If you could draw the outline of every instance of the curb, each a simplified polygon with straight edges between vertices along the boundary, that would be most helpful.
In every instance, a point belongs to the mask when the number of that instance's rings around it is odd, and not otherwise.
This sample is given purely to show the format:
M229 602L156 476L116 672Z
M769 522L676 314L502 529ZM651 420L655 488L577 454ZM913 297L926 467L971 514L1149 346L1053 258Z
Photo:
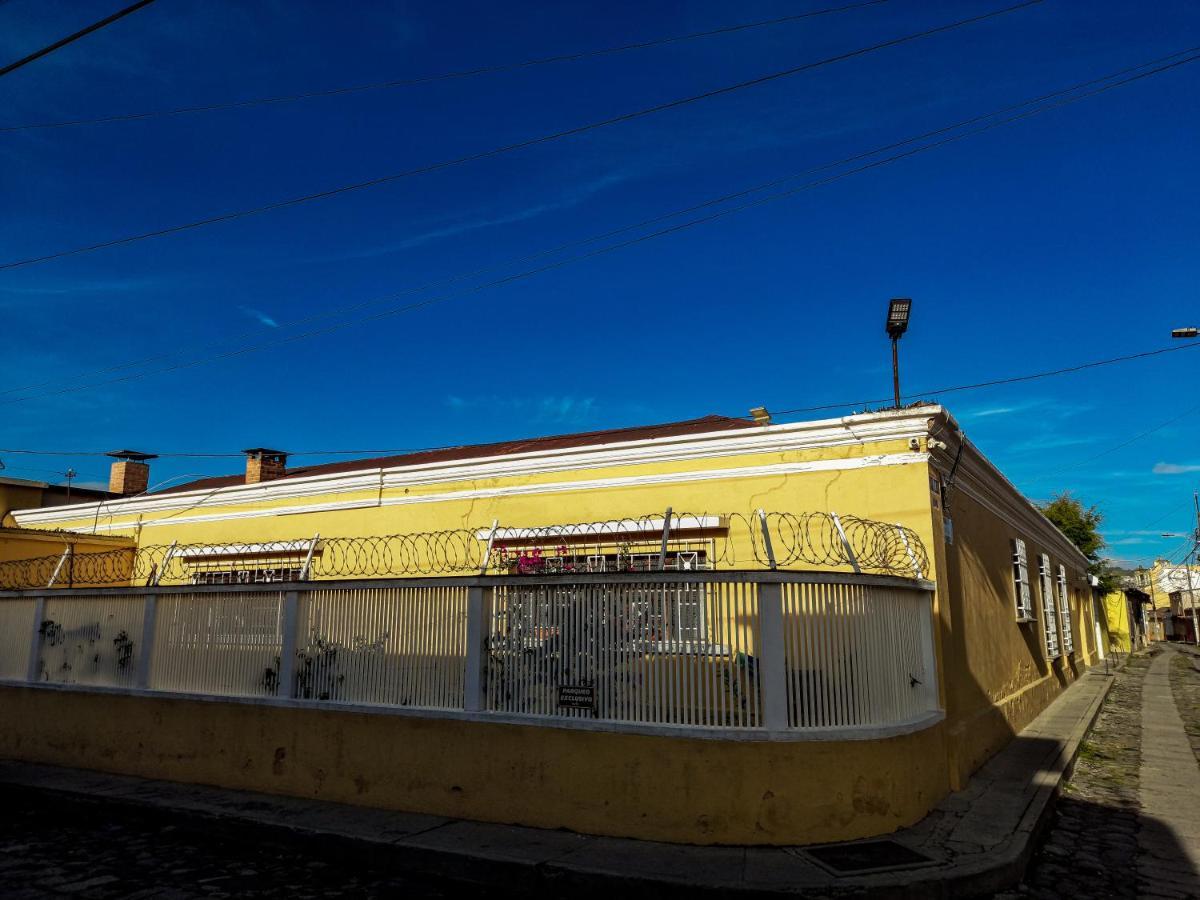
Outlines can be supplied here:
M587 867L572 862L572 833L551 831L540 836L562 846L562 852L539 859L521 859L485 844L460 850L408 842L426 832L418 829L402 836L360 827L349 831L303 825L303 810L286 822L285 797L256 801L259 810L275 801L274 816L255 814L254 794L239 791L250 801L244 809L226 808L185 796L205 788L119 775L105 775L110 789L94 786L97 773L74 770L64 771L92 777L93 784L72 784L62 769L30 763L0 764L0 783L24 792L57 794L93 804L111 804L184 827L213 827L258 841L265 836L302 842L383 868L487 887L491 896L551 891L554 895L609 896L616 890L628 897L747 897L819 895L825 897L847 896L912 900L982 896L1012 888L1019 883L1051 819L1055 801L1074 767L1082 742L1091 731L1115 680L1092 669L1091 673L1107 679L1068 734L1061 739L1062 746L1034 779L1040 779L1011 836L975 859L934 868L841 878L820 884L741 884L704 882L703 874L648 874ZM152 796L154 785L160 785L165 796ZM442 819L425 830L432 831L447 823Z

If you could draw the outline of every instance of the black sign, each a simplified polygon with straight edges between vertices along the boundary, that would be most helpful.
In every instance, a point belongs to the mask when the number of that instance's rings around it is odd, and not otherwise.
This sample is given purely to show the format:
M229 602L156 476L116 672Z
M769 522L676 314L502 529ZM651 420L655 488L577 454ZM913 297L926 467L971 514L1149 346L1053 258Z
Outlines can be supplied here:
M594 686L572 685L559 685L558 690L558 706L576 709L594 710L596 705Z

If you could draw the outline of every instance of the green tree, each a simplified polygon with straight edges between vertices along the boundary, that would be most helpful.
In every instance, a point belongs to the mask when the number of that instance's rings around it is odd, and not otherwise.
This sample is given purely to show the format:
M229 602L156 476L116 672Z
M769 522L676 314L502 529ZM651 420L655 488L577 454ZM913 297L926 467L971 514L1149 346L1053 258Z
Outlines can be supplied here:
M1041 507L1042 511L1077 547L1089 560L1089 573L1099 579L1101 590L1107 592L1118 588L1118 575L1109 562L1100 555L1106 545L1099 532L1104 516L1095 506L1087 508L1077 499L1065 490L1056 496L1048 503Z

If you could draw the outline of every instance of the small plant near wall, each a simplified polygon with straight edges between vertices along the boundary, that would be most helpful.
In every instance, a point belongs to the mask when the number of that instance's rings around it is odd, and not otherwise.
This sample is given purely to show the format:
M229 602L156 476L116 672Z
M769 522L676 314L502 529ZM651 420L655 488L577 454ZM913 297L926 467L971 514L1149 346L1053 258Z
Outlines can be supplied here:
M273 667L267 667L264 671L260 683L265 693L273 695L277 694L279 683L279 671L281 663L281 656L275 656Z
M121 630L113 640L114 649L116 656L116 660L118 669L126 669L132 661L133 655L134 644L125 630Z
M39 627L38 632L44 643L52 647L63 643L64 639L64 631L62 625L49 619L42 621Z
M297 651L296 697L303 699L329 700L336 699L340 686L345 682L345 676L338 671L338 653L343 649L340 644L325 639L317 635L313 635L308 646Z

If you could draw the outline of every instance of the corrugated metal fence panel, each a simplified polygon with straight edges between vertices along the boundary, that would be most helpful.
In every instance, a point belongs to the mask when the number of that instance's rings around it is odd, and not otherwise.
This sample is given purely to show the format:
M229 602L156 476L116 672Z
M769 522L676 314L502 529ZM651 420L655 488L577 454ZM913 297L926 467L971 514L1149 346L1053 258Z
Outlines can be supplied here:
M36 600L23 598L0 601L0 679L24 679L26 676L34 623Z
M487 708L493 711L549 716L586 717L615 721L712 727L758 727L761 723L761 702L757 664L758 628L757 592L753 584L683 582L679 583L561 584L503 585L495 589L489 633L487 672ZM594 710L560 706L559 687L592 689L595 700Z
M149 687L159 690L238 696L276 696L278 688L283 619L283 593L276 589L259 592L199 593L160 595L157 601L153 658Z
M296 673L297 698L427 708L462 709L464 704L464 678L466 646L467 588L454 586L366 589L320 589L299 596Z
M106 595L91 596L71 594L47 597L43 621L40 625L38 680L56 683L134 687L136 683L138 662L141 651L145 599L141 595L128 596Z
M784 588L785 646L790 727L798 728L826 728L884 725L908 721L935 707L933 673L926 672L923 649L930 623L927 593L872 586L836 584L787 584Z

